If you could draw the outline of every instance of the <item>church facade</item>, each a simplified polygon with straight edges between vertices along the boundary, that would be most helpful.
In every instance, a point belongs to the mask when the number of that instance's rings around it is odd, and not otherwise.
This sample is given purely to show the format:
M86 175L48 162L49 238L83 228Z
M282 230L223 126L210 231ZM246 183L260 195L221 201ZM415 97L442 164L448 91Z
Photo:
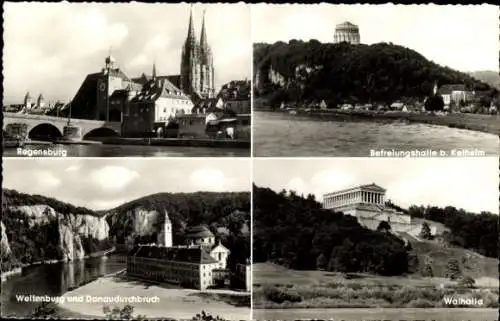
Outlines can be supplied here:
M212 50L208 43L205 21L205 13L203 16L200 39L198 40L195 33L192 14L192 11L189 18L188 33L182 50L180 72L180 86L183 92L190 96L193 101L215 97L214 72L213 59Z

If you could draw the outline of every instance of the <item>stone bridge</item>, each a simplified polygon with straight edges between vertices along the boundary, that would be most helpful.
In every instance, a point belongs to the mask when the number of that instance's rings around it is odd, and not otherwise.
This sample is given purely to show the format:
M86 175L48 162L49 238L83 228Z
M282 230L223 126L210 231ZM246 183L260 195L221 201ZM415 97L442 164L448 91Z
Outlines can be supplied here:
M58 138L62 137L70 139L85 139L93 137L121 136L121 123L104 121L77 119L71 119L68 125L68 118L64 118L44 115L22 114L3 112L3 128L4 132L20 134L16 128L23 126L25 131L24 135L29 138L42 136L54 138Z

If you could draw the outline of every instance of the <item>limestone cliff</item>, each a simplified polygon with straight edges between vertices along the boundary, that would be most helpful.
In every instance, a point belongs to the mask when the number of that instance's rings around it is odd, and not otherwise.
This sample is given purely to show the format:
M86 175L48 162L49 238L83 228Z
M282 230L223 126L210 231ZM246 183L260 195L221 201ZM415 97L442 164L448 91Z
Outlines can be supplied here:
M162 214L155 210L148 210L142 207L138 207L116 216L116 213L110 214L110 225L115 228L111 236L118 236L119 240L118 241L119 243L123 242L129 248L133 246L136 237L150 236L161 229L159 225L163 222Z
M109 228L105 217L99 217L86 214L80 214L76 213L64 214L56 212L51 206L40 204L41 205L21 206L10 206L8 209L19 214L24 218L17 223L22 224L27 223L29 228L46 225L57 221L58 237L58 245L61 254L64 261L80 259L86 255L82 242L82 237L90 238L100 241L108 239ZM5 227L2 221L2 253L5 253L3 248L11 250Z
M1 233L0 250L2 254L2 256L6 256L10 254L11 252L10 246L8 240L4 223L2 221L1 223Z

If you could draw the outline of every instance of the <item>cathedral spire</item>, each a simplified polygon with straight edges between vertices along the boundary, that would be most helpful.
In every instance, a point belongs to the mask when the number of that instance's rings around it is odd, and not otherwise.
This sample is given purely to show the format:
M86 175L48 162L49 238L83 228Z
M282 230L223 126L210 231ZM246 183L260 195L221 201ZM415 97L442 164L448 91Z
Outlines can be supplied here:
M193 16L192 11L193 6L191 3L190 8L190 14L189 21L188 32L186 40L186 43L195 43L196 39L195 36L193 20Z
M206 33L205 21L205 17L206 9L204 9L203 12L203 16L201 33L200 42L201 47L204 49L208 48L208 43Z
M154 60L152 70L152 78L155 79L156 79L156 65Z

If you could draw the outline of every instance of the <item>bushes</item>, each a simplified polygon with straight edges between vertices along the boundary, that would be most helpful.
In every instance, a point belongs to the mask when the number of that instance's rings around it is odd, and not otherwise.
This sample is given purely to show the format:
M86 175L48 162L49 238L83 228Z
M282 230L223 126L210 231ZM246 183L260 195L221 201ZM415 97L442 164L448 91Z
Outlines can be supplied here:
M264 289L264 293L267 300L277 303L282 303L286 301L293 302L301 302L303 298L299 295L295 293L286 291L276 287L267 287L265 288Z

